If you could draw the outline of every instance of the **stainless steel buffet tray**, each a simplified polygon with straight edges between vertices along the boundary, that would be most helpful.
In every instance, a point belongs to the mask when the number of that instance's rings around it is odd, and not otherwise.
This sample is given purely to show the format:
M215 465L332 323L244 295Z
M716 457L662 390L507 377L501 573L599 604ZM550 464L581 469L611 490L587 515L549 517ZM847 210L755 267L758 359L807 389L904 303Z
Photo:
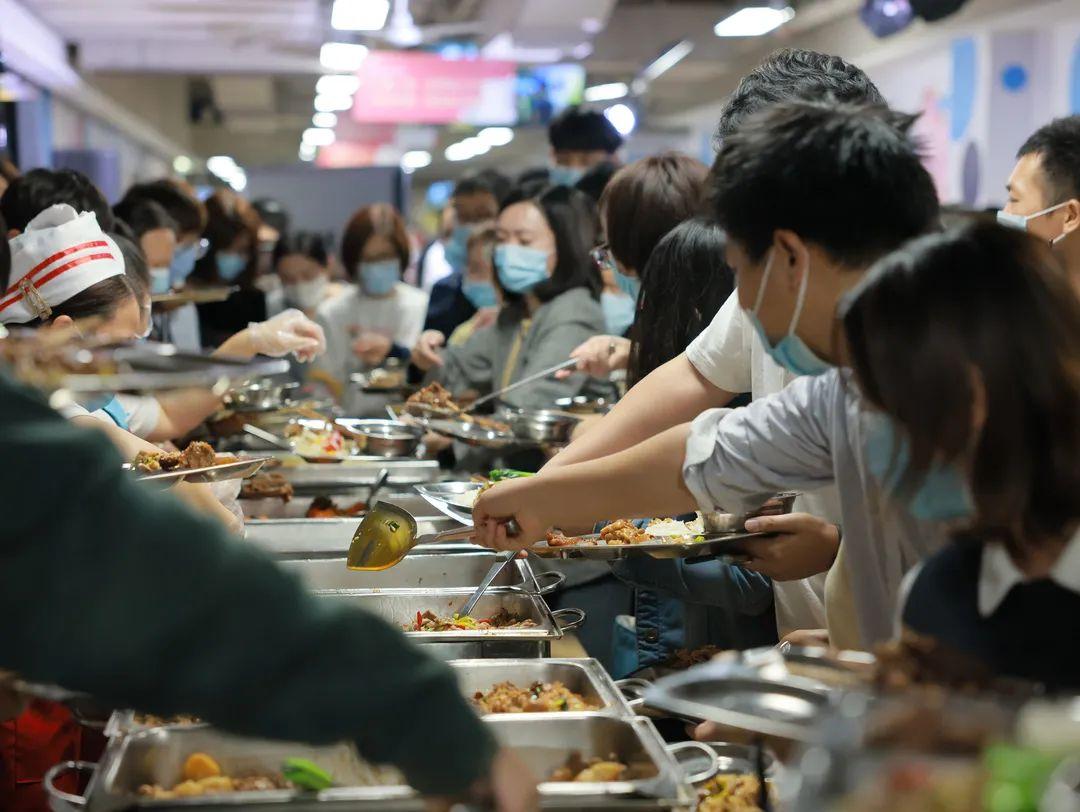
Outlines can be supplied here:
M565 632L578 627L585 619L585 613L578 609L561 609L553 613L541 596L504 588L492 589L483 595L472 614L478 618L489 617L502 609L538 624L534 627L436 632L404 631L407 637L428 647L430 652L445 659L479 659L523 657L549 657L551 640L560 639ZM414 623L418 612L430 611L441 616L451 615L462 607L472 593L471 589L448 590L429 589L386 593L351 590L316 592L322 599L364 608L401 629Z
M333 554L342 555L347 552L354 532L362 520L362 516L338 519L301 519L257 520L245 522L246 540L274 555L293 558L322 554ZM451 520L440 517L432 519L417 519L418 532L423 535L459 527Z
M600 560L609 561L638 556L649 556L657 559L714 557L719 556L739 556L744 553L744 540L767 537L764 533L734 532L719 534L705 534L702 541L685 543L659 540L652 542L610 545L602 543L595 545L572 545L551 547L546 541L538 543L529 548L529 552L545 558ZM599 534L590 534L582 538L599 538Z
M246 516L252 519L303 519L314 497L323 496L330 498L340 507L347 507L360 501L367 502L371 489L367 487L343 488L318 488L313 491L296 495L287 502L275 497L255 499L241 499L240 504ZM416 517L423 518L428 517L443 520L444 514L433 510L426 500L414 493L381 492L377 501L384 501L401 507Z
M85 809L89 812L116 812L123 809L182 809L219 810L287 808L315 812L326 809L423 811L423 802L394 769L371 767L361 760L352 745L315 746L234 737L211 728L159 728L139 732L111 741L99 765L71 762L55 766L45 778L53 810ZM695 798L692 786L650 722L597 715L564 715L556 718L488 717L487 723L501 744L515 748L538 777L549 776L575 754L604 759L612 757L638 768L643 777L619 782L543 782L539 787L543 809L628 810L690 808ZM227 774L241 776L279 772L285 758L308 758L330 773L339 786L316 793L281 790L170 800L153 800L137 796L139 786L152 783L172 787L181 780L183 762L192 752L205 752L217 760ZM74 767L92 772L85 798L65 794L54 788L55 778Z
M402 561L390 568L379 571L348 570L345 557L288 559L280 562L282 567L295 573L313 590L354 590L375 591L433 589L476 588L496 558L496 553L470 545L438 545L415 547ZM535 576L526 559L514 559L500 573L492 586L546 594L560 587L566 576L556 572L541 573Z
M605 669L594 659L490 659L486 660L454 660L449 663L457 672L458 681L464 695L470 698L489 691L498 683L510 682L524 689L535 683L561 682L567 689L580 695L589 703L599 706L597 711L553 712L557 716L599 713L627 718L635 718L635 714L626 701ZM528 718L546 717L550 714L529 713ZM496 718L507 714L488 714L488 718Z
M437 481L440 476L440 469L437 461L400 458L348 461L332 464L304 463L298 456L282 451L269 451L264 455L282 459L283 464L274 470L292 483L297 490L312 488L327 488L344 489L372 485L383 468L390 470L389 487L406 486Z

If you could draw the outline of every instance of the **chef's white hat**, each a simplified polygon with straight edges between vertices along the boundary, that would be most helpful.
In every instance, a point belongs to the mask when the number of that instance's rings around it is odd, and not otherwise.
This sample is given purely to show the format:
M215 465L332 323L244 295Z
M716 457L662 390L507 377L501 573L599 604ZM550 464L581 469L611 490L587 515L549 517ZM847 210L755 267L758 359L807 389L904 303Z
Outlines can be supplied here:
M43 211L28 224L25 231L11 240L11 271L9 287L0 296L0 323L23 323L51 317L52 309L105 279L124 274L124 261L119 247L99 226L93 212L78 213L68 204L56 204Z

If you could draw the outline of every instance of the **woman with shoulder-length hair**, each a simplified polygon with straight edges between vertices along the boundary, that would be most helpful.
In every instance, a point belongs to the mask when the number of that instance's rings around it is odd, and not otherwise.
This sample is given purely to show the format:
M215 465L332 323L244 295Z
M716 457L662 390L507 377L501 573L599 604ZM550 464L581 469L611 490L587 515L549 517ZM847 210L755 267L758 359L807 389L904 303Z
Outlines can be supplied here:
M1080 688L1080 653L1066 642L1080 639L1080 376L1080 301L1050 252L1032 238L977 220L948 233L922 238L881 261L849 299L842 319L855 379L871 409L865 422L868 464L892 499L906 504L912 513L950 519L955 541L908 574L900 613L905 629L936 639L943 647L968 657L992 675L1031 679L1059 688Z

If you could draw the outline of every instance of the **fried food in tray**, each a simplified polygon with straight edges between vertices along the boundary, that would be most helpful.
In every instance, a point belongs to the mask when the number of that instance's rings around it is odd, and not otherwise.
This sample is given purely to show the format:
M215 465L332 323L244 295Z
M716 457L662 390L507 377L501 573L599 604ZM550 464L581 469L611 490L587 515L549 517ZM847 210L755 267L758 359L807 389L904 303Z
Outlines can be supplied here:
M417 612L416 619L402 627L406 631L438 632L486 630L508 628L534 628L538 625L535 621L512 614L507 609L502 608L489 618L476 619L469 616L439 616L429 611Z
M701 534L701 530L697 522L684 523L673 519L654 520L645 528L639 528L628 519L619 519L602 528L598 535L578 537L564 535L559 529L547 533L547 542L550 547L585 546L616 546L649 543L690 543Z
M255 476L242 482L240 494L240 499L252 499L279 498L285 503L289 502L295 493L292 483L283 475L278 473L260 473Z
M356 517L367 509L367 504L363 501L358 501L345 507L339 507L331 498L324 496L316 496L306 512L305 517L311 519L327 519Z
M436 416L459 420L475 425L481 429L505 434L510 432L510 425L488 417L466 414L444 387L437 382L428 385L406 399L405 408L408 413L420 416Z
M482 713L533 713L598 710L600 706L587 701L579 694L569 690L562 682L557 681L546 683L537 681L527 688L522 688L511 682L498 683L485 693L477 692L473 697L473 701Z
M181 452L139 452L132 463L132 467L140 474L147 475L182 470L190 470L210 467L218 464L217 456L213 448L207 443L200 441L193 441Z
M607 759L596 757L584 759L579 752L573 752L565 764L553 771L548 780L552 782L600 782L633 781L654 777L656 768L652 764L628 765L620 761L615 754L610 754Z
M155 800L164 800L222 795L237 793L286 789L293 786L279 774L260 775L258 774L240 777L223 775L220 767L212 757L204 753L193 753L186 759L182 773L183 781L170 788L166 788L159 785L141 785L138 790L138 796Z
M697 789L700 797L696 812L762 812L761 799L761 783L757 776L744 773L728 773L715 776ZM767 791L772 799L774 795L771 787L767 784Z
M141 714L135 714L133 720L135 724L141 727L188 726L202 724L202 720L198 717L190 714L179 714L164 717L151 714Z

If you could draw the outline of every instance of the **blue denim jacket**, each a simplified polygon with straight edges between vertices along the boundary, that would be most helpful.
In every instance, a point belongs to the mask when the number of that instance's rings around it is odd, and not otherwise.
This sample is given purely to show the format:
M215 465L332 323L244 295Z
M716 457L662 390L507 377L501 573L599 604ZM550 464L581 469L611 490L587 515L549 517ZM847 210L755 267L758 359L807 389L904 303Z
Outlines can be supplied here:
M740 649L775 644L777 636L771 581L765 576L716 559L692 564L680 559L662 560L644 557L623 559L612 564L614 574L635 588L636 630L631 641L628 630L617 629L617 657L619 676L666 661L678 648L695 648L709 644L723 648Z

